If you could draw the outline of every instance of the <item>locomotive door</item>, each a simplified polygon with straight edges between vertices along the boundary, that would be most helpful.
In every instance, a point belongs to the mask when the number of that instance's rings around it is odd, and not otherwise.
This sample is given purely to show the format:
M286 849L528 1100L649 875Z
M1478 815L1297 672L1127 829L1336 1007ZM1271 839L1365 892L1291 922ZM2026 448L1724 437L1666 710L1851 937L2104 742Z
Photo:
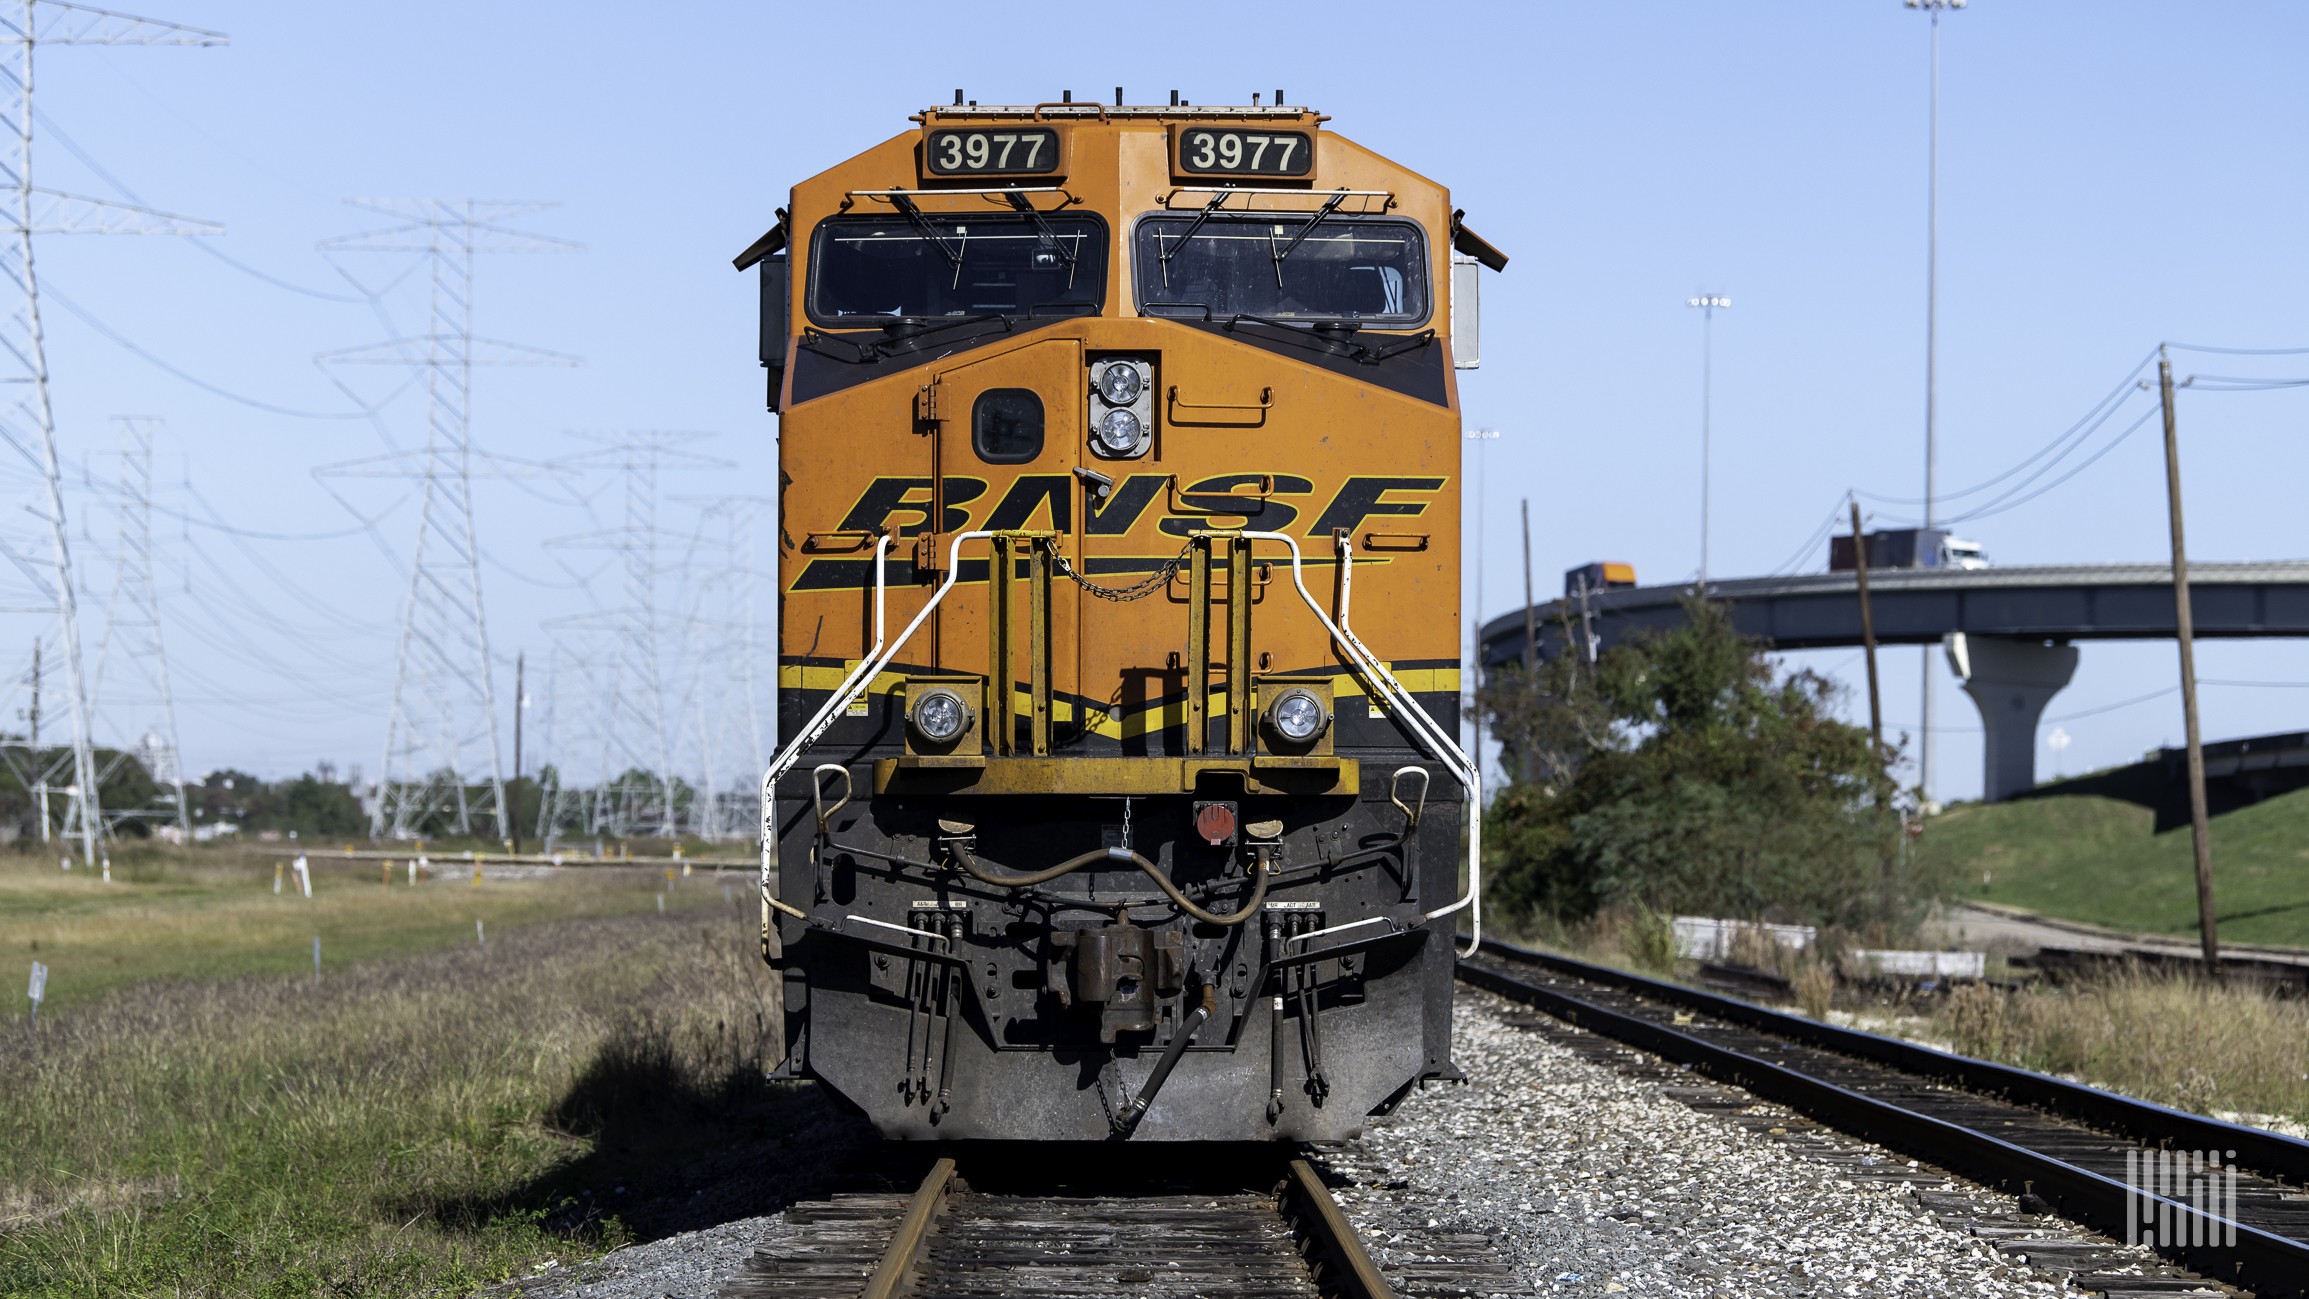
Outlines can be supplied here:
M928 541L942 570L952 534L967 530L1029 530L1057 532L1056 553L1071 560L1078 556L1080 484L1073 470L1082 462L1083 364L1076 340L1045 340L937 373L928 391L942 524ZM938 614L937 663L943 672L990 672L992 582L1005 579L990 564L991 543L979 541L964 545L961 580ZM1053 742L1070 739L1080 727L1080 605L1078 587L1053 573L1050 582L1050 680ZM1010 576L1012 691L1024 716L1032 629L1030 584L1023 561Z

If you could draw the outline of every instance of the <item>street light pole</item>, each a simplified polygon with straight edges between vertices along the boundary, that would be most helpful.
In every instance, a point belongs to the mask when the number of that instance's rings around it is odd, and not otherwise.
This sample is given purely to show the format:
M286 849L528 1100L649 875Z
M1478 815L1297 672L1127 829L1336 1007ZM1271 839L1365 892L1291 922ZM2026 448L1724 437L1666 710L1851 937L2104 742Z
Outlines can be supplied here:
M1704 295L1688 299L1687 306L1703 310L1703 408L1700 537L1699 591L1702 598L1706 596L1709 565L1712 391L1712 317L1714 309L1730 307L1729 297Z
M1938 167L1939 31L1941 10L1965 8L1966 0L1903 0L1907 8L1927 10L1930 18L1930 103L1928 137L1927 339L1925 413L1925 464L1924 527L1929 530L1936 526L1937 302L1937 193ZM1921 721L1919 741L1919 801L1931 805L1934 786L1935 677L1931 647L1926 646L1921 655Z
M1475 552L1475 607L1470 630L1470 653L1468 661L1472 668L1472 684L1469 691L1473 741L1471 752L1479 769L1482 762L1482 715L1480 699L1482 676L1480 640L1484 602L1483 560L1484 550L1484 506L1487 478L1483 448L1487 443L1500 437L1499 430L1478 429L1465 431L1465 439L1476 443L1477 462L1474 476L1476 505Z

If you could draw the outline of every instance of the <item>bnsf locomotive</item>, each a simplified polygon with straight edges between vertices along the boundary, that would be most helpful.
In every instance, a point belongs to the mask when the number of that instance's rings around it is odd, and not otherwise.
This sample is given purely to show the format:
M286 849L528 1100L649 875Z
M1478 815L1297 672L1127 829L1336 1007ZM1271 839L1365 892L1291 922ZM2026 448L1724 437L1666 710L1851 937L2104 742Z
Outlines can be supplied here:
M758 269L770 407L780 413L779 757L762 786L764 957L782 971L787 1056L775 1076L816 1079L859 1107L891 1139L1343 1139L1422 1080L1447 1077L1455 926L1477 916L1477 846L1466 816L1477 778L1458 744L1460 420L1454 357L1471 353L1474 274L1506 259L1462 225L1444 187L1329 131L1279 98L1275 107L954 106L802 183L738 267Z

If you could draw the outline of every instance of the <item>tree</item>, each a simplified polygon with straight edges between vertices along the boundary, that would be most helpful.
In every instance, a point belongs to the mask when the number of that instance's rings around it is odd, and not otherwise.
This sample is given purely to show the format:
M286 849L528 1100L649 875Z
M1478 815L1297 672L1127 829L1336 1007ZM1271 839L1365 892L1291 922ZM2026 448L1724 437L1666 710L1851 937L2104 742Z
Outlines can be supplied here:
M1547 662L1530 678L1510 667L1481 697L1517 777L1488 811L1487 839L1500 851L1500 893L1519 909L1577 920L1609 905L1750 919L1772 917L1858 927L1879 921L1905 927L1931 890L1904 869L1891 775L1900 751L1875 752L1867 731L1833 716L1840 687L1810 670L1785 672L1766 655L1762 643L1739 635L1722 605L1686 599L1684 624L1672 630L1636 637L1586 664L1575 653Z
M280 828L293 829L309 836L340 837L350 835L365 835L370 821L346 784L322 781L308 773L278 786L281 810L277 818Z

